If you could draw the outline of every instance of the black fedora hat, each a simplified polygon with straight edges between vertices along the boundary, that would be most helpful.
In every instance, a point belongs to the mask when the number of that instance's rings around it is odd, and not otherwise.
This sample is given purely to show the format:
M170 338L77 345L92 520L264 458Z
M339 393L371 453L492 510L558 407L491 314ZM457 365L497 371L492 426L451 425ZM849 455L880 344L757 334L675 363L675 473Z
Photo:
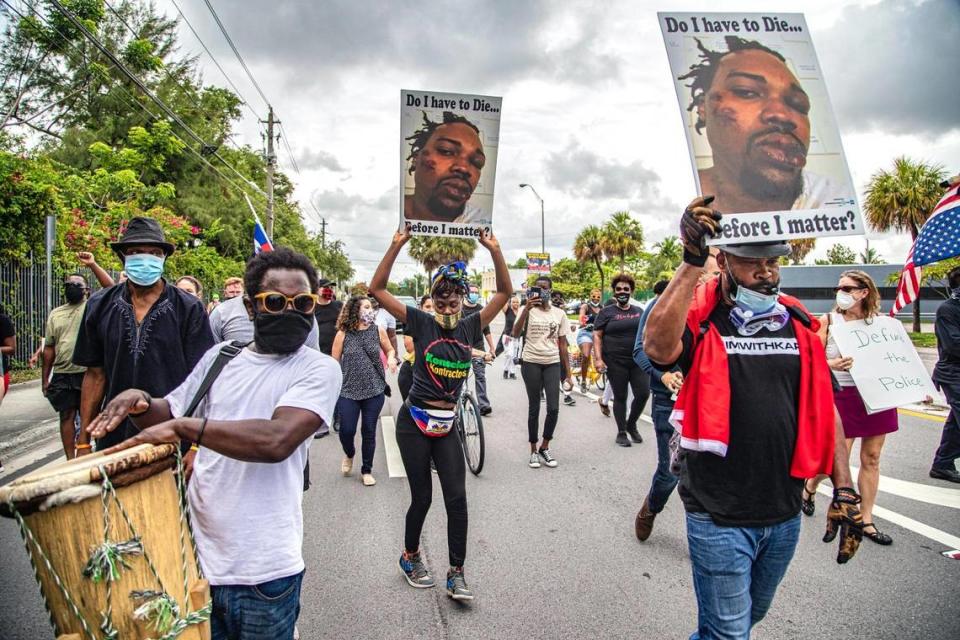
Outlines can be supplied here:
M744 258L766 258L787 256L791 253L791 249L786 241L774 241L766 242L720 245L718 247L722 252Z
M130 220L119 241L111 243L111 247L123 261L123 251L126 247L147 245L161 248L167 257L174 252L174 245L166 241L163 230L155 219L146 217L135 217Z

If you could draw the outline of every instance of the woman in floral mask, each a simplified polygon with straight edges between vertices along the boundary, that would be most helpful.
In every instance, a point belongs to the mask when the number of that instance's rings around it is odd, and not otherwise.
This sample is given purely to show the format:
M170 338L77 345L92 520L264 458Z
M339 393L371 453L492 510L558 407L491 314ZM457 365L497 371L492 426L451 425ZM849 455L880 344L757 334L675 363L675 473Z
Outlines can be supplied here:
M478 312L465 316L461 307L469 286L465 265L459 261L439 268L430 284L433 314L406 306L386 290L391 269L402 248L411 238L408 223L403 230L396 233L368 287L384 309L406 325L414 339L413 378L409 394L397 417L396 436L411 492L411 504L406 514L404 548L398 562L400 570L411 587L432 588L435 584L419 547L422 528L432 500L431 460L435 463L446 509L449 564L446 580L446 592L452 599L468 601L475 597L465 581L463 568L467 541L467 508L465 484L465 462L457 435L451 433L455 404L472 365L472 345L481 339L482 331L502 309L512 292L508 269L498 242L488 230L479 231L479 242L491 253L496 275L497 291L486 306Z
M869 415L850 371L853 365L853 357L843 357L832 335L832 328L838 324L848 322L868 324L880 313L880 295L875 283L869 275L859 269L842 272L837 286L834 310L820 318L821 326L819 334L826 348L827 361L840 387L834 394L835 405L841 418L846 438L848 452L852 451L854 439L860 438L860 466L858 486L862 499L860 510L863 517L863 535L879 545L892 545L892 537L878 530L872 522L872 512L879 483L879 461L886 434L898 431L898 416L896 407ZM815 511L814 495L821 478L807 480L803 490L801 508L806 515L813 515Z
M375 312L369 298L365 296L353 296L344 306L339 317L331 355L340 362L343 374L343 383L338 404L339 413L341 418L339 436L345 455L341 465L341 471L345 477L351 475L356 451L354 442L359 419L361 424L362 446L362 459L361 476L364 486L373 486L376 482L371 472L376 444L376 426L385 398L386 383L383 365L380 358L381 349L386 355L388 365L392 373L396 373L397 367L396 355L384 329L375 324Z

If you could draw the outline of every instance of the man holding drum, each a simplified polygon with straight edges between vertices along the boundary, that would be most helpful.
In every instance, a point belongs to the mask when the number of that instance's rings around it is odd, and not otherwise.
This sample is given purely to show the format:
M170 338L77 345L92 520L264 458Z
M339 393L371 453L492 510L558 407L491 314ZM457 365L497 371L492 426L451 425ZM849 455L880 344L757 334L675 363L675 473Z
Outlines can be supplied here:
M115 396L87 430L98 439L131 417L141 432L115 449L127 448L137 444L190 441L198 451L188 492L199 559L213 597L212 632L213 639L292 639L300 607L300 589L305 567L302 555L303 520L301 507L303 470L313 436L323 423L331 423L342 380L339 366L332 358L304 345L312 326L319 288L317 274L308 258L283 247L250 259L245 274L245 305L254 324L254 340L230 360L215 380L193 418L183 415L223 346L214 347L205 354L183 384L161 399L135 388Z

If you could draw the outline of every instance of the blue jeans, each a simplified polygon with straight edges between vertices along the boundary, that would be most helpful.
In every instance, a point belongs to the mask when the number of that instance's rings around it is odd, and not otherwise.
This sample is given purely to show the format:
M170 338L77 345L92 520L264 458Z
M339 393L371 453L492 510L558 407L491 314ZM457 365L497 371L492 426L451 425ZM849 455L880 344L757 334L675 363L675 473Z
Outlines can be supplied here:
M668 398L654 393L651 411L657 442L658 461L647 498L648 506L652 513L658 513L662 511L677 484L679 479L670 472L670 459L669 442L675 428L669 423L669 418L673 410L673 403Z
M716 525L707 513L688 513L686 517L688 545L698 606L698 630L690 636L691 640L740 640L749 638L752 626L763 619L769 609L777 588L791 561L798 542L800 527L800 514L778 525L763 527L728 527Z
M211 620L211 640L291 640L300 609L300 593L304 571L300 573L252 586L211 586L213 609Z
M340 410L341 420L339 438L346 457L353 458L356 453L354 441L357 429L358 419L360 423L362 441L361 445L362 457L361 474L371 473L376 445L376 429L380 412L384 404L385 397L382 393L376 396L362 400L356 400L340 397L337 406Z

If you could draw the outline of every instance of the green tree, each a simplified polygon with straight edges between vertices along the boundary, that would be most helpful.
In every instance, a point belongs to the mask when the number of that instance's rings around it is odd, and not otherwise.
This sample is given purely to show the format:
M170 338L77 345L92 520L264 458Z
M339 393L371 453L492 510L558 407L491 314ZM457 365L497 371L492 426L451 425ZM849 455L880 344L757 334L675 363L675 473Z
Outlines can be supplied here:
M912 243L916 239L920 228L927 219L942 195L940 184L946 175L942 166L913 161L906 157L895 158L893 171L881 170L872 176L866 190L864 201L864 210L868 223L878 231L909 231ZM920 302L918 298L913 305L913 332L921 332L920 315Z
M643 249L643 232L641 224L633 218L629 211L620 211L613 214L601 229L602 233L601 245L605 256L609 259L618 259L621 272L623 271L628 256L639 254Z
M422 265L429 278L438 267L458 260L467 263L471 261L475 254L477 244L474 240L428 236L415 236L408 242L408 255Z
M520 258L513 263L508 265L508 268L513 269L526 269L528 266L527 260L524 258Z
M834 244L828 250L825 259L819 259L814 262L818 265L848 265L856 263L856 253L850 248L840 244Z
M603 235L601 229L595 225L589 225L581 230L575 240L573 249L576 260L582 263L588 263L592 262L596 267L598 275L599 288L603 289L604 285L604 275L602 263L604 257L603 242Z
M804 239L789 240L788 242L791 251L788 257L791 265L803 265L806 256L815 248L816 238L802 238Z
M867 247L864 251L859 254L859 260L861 264L870 265L885 264L885 262L881 255L877 252L875 248Z
M551 276L554 290L559 291L567 301L581 300L586 299L593 288L599 287L599 276L590 263L569 258L562 258L551 265Z

